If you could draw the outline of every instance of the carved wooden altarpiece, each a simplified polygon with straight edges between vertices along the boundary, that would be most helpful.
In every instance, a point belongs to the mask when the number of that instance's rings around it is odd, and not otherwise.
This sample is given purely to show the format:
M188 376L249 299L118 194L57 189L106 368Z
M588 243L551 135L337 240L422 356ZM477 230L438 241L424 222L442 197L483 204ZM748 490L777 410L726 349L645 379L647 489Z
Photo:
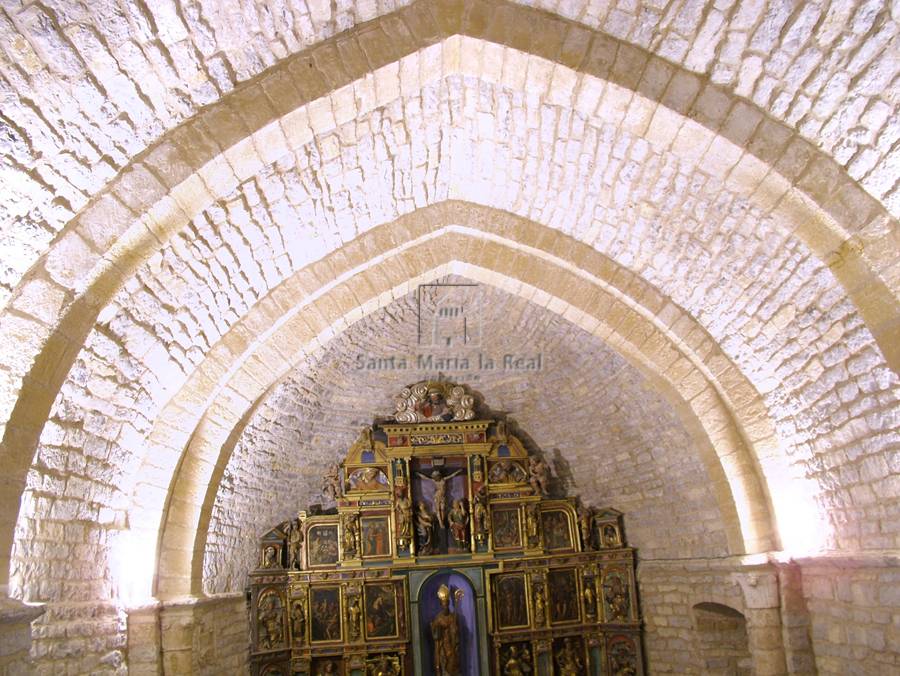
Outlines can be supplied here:
M270 530L260 540L258 567L250 573L251 673L255 676L315 676L460 675L635 676L643 673L641 621L635 590L635 550L626 546L620 511L585 506L575 498L550 495L550 470L541 458L530 455L501 419L478 419L475 400L461 385L431 380L404 389L397 398L395 415L365 429L339 465L333 465L323 483L323 492L336 500L337 509L300 511L297 517Z

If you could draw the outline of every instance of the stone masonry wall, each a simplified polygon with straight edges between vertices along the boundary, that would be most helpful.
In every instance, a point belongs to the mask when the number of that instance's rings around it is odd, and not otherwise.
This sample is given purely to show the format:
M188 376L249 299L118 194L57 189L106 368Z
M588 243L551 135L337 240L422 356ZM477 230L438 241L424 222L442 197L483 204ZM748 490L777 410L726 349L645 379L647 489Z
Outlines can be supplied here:
M822 676L858 676L900 672L900 564L895 556L873 557L844 557L801 560L802 587L809 611L812 641L818 673Z

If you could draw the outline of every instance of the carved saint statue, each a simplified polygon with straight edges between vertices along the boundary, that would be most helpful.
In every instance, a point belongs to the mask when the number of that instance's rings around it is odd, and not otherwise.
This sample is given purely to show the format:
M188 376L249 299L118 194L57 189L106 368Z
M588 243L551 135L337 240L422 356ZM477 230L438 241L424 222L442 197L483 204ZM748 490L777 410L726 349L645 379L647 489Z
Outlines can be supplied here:
M534 594L534 609L535 625L539 627L543 626L545 623L546 611L546 602L542 584L536 584Z
M338 673L337 665L332 660L328 660L319 666L317 670L316 676L336 676Z
M455 500L448 516L450 524L450 527L454 542L458 548L468 549L468 540L467 533L468 527L468 513L462 500Z
M299 518L286 522L284 529L287 535L288 551L288 569L300 570L302 566L302 552L303 536L301 524Z
M549 492L550 476L549 467L543 459L532 456L528 461L529 483L535 495L547 496Z
M593 589L593 580L585 579L584 589L582 595L584 603L584 609L587 617L594 617L596 612L596 608L595 595Z
M459 619L456 613L450 609L450 589L445 585L441 585L437 593L441 605L441 609L431 622L430 626L434 645L434 670L435 676L460 676L459 633ZM463 594L462 590L457 589L455 593L455 601L458 606Z
M582 657L574 646L571 638L565 638L563 647L559 650L556 656L556 661L558 669L559 676L580 676L585 673L584 664Z
M399 660L395 657L390 659L387 654L382 654L371 664L369 664L367 673L371 676L399 676L398 666Z
M486 495L483 489L476 493L474 498L473 513L473 517L476 539L480 542L486 538L487 534L487 510L485 505L486 499Z
M531 547L536 547L539 543L539 523L538 518L539 508L537 504L532 503L525 506L525 515L527 544Z
M349 632L351 640L358 640L360 637L360 623L362 611L358 597L353 596L349 604L347 612L348 616Z
M340 477L340 469L338 463L331 463L326 473L323 478L322 486L321 490L322 494L334 501L336 501L341 497L343 492Z
M442 527L446 528L446 482L461 473L461 468L445 477L437 470L433 470L430 476L417 472L416 473L420 478L432 482L434 486L433 504L438 524Z
M358 519L355 514L345 514L343 517L343 554L344 558L356 558L359 554L359 550L360 536Z
M509 649L503 664L503 676L524 676L531 671L530 665L526 665L520 657L517 646L513 645Z
M637 671L635 666L633 657L626 655L618 655L613 657L613 676L636 676Z
M428 511L427 506L424 502L419 502L416 514L416 529L418 541L418 551L422 554L430 554L432 550L432 546L434 518Z
M402 540L408 543L412 536L412 504L405 489L398 489L398 494L395 501L397 522L397 537Z
M579 504L577 511L579 527L584 551L594 550L593 533L593 520L594 516L593 509Z
M293 602L291 610L291 619L293 639L294 643L303 643L305 639L306 629L306 616L305 603L301 598Z

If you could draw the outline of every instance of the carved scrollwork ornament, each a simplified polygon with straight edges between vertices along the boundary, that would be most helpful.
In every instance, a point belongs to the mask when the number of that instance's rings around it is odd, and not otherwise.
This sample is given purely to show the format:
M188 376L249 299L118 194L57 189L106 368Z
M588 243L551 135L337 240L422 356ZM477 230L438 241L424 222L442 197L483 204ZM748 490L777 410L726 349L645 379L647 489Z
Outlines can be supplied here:
M453 385L449 383L424 381L402 389L395 399L395 420L400 423L464 421L475 419L475 398L467 393L463 385Z

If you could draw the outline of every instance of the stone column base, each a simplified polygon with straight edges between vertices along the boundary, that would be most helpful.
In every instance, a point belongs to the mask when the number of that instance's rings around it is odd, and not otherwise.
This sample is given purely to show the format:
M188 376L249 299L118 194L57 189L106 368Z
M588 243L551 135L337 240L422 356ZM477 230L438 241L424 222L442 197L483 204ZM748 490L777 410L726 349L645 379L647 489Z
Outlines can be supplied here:
M31 636L31 622L45 612L43 607L27 605L19 601L4 596L0 596L0 676L17 676L31 673L30 658Z

